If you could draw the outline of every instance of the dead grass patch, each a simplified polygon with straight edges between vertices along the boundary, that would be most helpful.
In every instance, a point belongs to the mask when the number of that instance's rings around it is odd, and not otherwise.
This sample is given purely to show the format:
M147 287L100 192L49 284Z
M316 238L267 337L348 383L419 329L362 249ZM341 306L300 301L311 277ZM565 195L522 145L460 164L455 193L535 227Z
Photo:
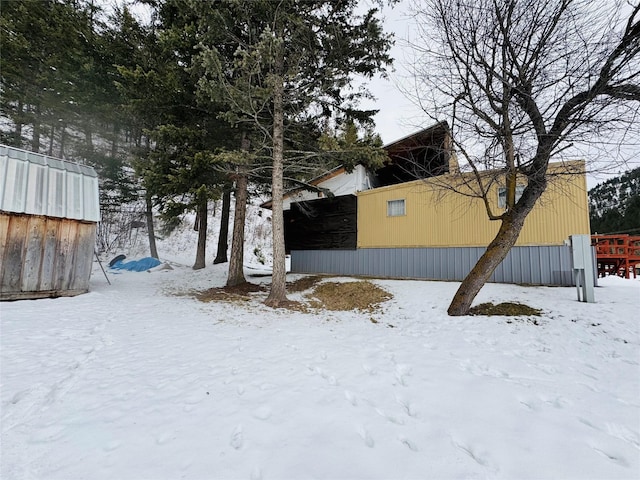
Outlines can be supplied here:
M265 286L244 282L246 283L231 287L216 287L195 293L196 298L202 302L221 301L248 301L253 293L257 293L266 291Z
M356 310L373 313L380 304L392 298L391 294L374 284L368 281L338 282L328 282L320 283L327 277L315 276L307 276L286 284L288 293L295 293L313 290L304 295L305 302L287 300L276 307L307 313L313 310L349 311ZM269 286L257 285L248 282L234 287L217 287L192 293L198 300L204 302L220 301L233 302L246 302L255 297L255 293L265 293Z
M322 281L324 277L318 276L306 276L291 282L287 282L287 292L292 293L296 293L308 290L312 288Z
M390 293L368 281L356 281L352 282L327 282L317 285L312 293L307 295L311 308L322 308L334 311L344 311L357 310L369 312L375 311L380 304L392 298Z
M472 315L503 316L541 316L542 310L530 307L521 303L511 302L506 302L497 304L487 303L480 304L471 308L469 312Z

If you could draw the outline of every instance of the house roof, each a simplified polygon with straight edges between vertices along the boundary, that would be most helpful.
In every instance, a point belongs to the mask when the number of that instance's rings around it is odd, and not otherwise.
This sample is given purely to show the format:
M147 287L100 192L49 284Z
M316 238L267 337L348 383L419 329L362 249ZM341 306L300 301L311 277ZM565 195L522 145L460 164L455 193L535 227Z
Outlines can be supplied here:
M445 121L441 121L424 129L401 138L382 147L385 150L390 154L394 153L398 154L406 150L410 150L419 145L429 145L433 143L434 137L445 136L449 131L448 123ZM338 166L308 181L305 185L317 185L324 181L347 172L344 166ZM305 190L306 186L301 186L286 191L283 195L284 199L291 197L297 193ZM272 209L272 199L261 203L260 208Z
M319 184L329 179L342 174L346 172L345 166L338 166L310 180L305 184L314 186ZM283 200L294 195L299 192L303 191L307 188L305 186L302 186L287 190L283 195ZM269 200L262 203L259 207L264 208L271 209L272 205L272 200Z
M424 140L433 138L437 134L446 134L449 130L448 123L445 121L441 121L422 130L408 135L383 146L384 149L388 151L395 150L406 146L413 147L419 143L424 143Z
M98 177L96 171L91 167L0 144L0 211L74 219L95 222L100 221L98 183Z

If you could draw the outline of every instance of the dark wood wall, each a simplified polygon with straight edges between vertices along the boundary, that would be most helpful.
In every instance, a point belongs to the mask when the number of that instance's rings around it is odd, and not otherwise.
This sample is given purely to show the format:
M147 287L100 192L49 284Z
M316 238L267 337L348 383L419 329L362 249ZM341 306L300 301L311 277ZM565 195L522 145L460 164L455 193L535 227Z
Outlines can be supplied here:
M59 218L0 212L0 300L14 300L24 298L36 298L77 295L88 291L93 258L96 234L96 223Z
M347 195L302 202L292 204L291 209L284 212L285 234L285 244L287 252L297 250L357 249L357 199L355 195Z

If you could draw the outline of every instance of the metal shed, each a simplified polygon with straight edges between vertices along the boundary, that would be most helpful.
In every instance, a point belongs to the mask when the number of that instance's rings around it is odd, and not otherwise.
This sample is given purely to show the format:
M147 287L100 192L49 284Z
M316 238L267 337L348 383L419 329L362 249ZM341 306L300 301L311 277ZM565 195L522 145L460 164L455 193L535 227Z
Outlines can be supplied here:
M88 291L95 243L97 223L100 219L98 181L97 174L93 168L0 144L0 300L10 300L77 295Z

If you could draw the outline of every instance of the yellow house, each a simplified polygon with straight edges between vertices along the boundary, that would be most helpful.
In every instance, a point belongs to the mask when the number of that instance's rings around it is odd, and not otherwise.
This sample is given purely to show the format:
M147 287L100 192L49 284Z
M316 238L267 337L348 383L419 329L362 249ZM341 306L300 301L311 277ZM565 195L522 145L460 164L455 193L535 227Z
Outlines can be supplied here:
M471 197L474 181L472 173L466 174L450 174L358 192L357 199L357 248L430 247L486 247L497 233L500 221L489 221L484 203L481 199ZM563 245L571 234L590 234L586 180L583 160L549 165L550 184L527 218L516 246ZM504 210L503 199L504 181L499 176L487 192L493 214L501 214ZM524 178L518 185L522 189L525 184Z
M286 250L291 254L291 272L371 276L376 277L463 280L499 230L500 221L490 221L483 201L473 191L478 188L472 173L461 173L451 147L451 136L446 122L442 122L385 146L389 159L377 172L367 172L367 182L351 182L348 172L336 170L310 181L314 186L335 192L333 196L293 198L284 213ZM516 244L490 279L496 282L553 285L573 285L571 252L565 243L570 235L590 233L584 161L572 161L550 165L548 187L527 218L524 227ZM495 216L504 212L505 181L500 172L481 172L491 212ZM524 190L526 178L516 180L516 197Z

